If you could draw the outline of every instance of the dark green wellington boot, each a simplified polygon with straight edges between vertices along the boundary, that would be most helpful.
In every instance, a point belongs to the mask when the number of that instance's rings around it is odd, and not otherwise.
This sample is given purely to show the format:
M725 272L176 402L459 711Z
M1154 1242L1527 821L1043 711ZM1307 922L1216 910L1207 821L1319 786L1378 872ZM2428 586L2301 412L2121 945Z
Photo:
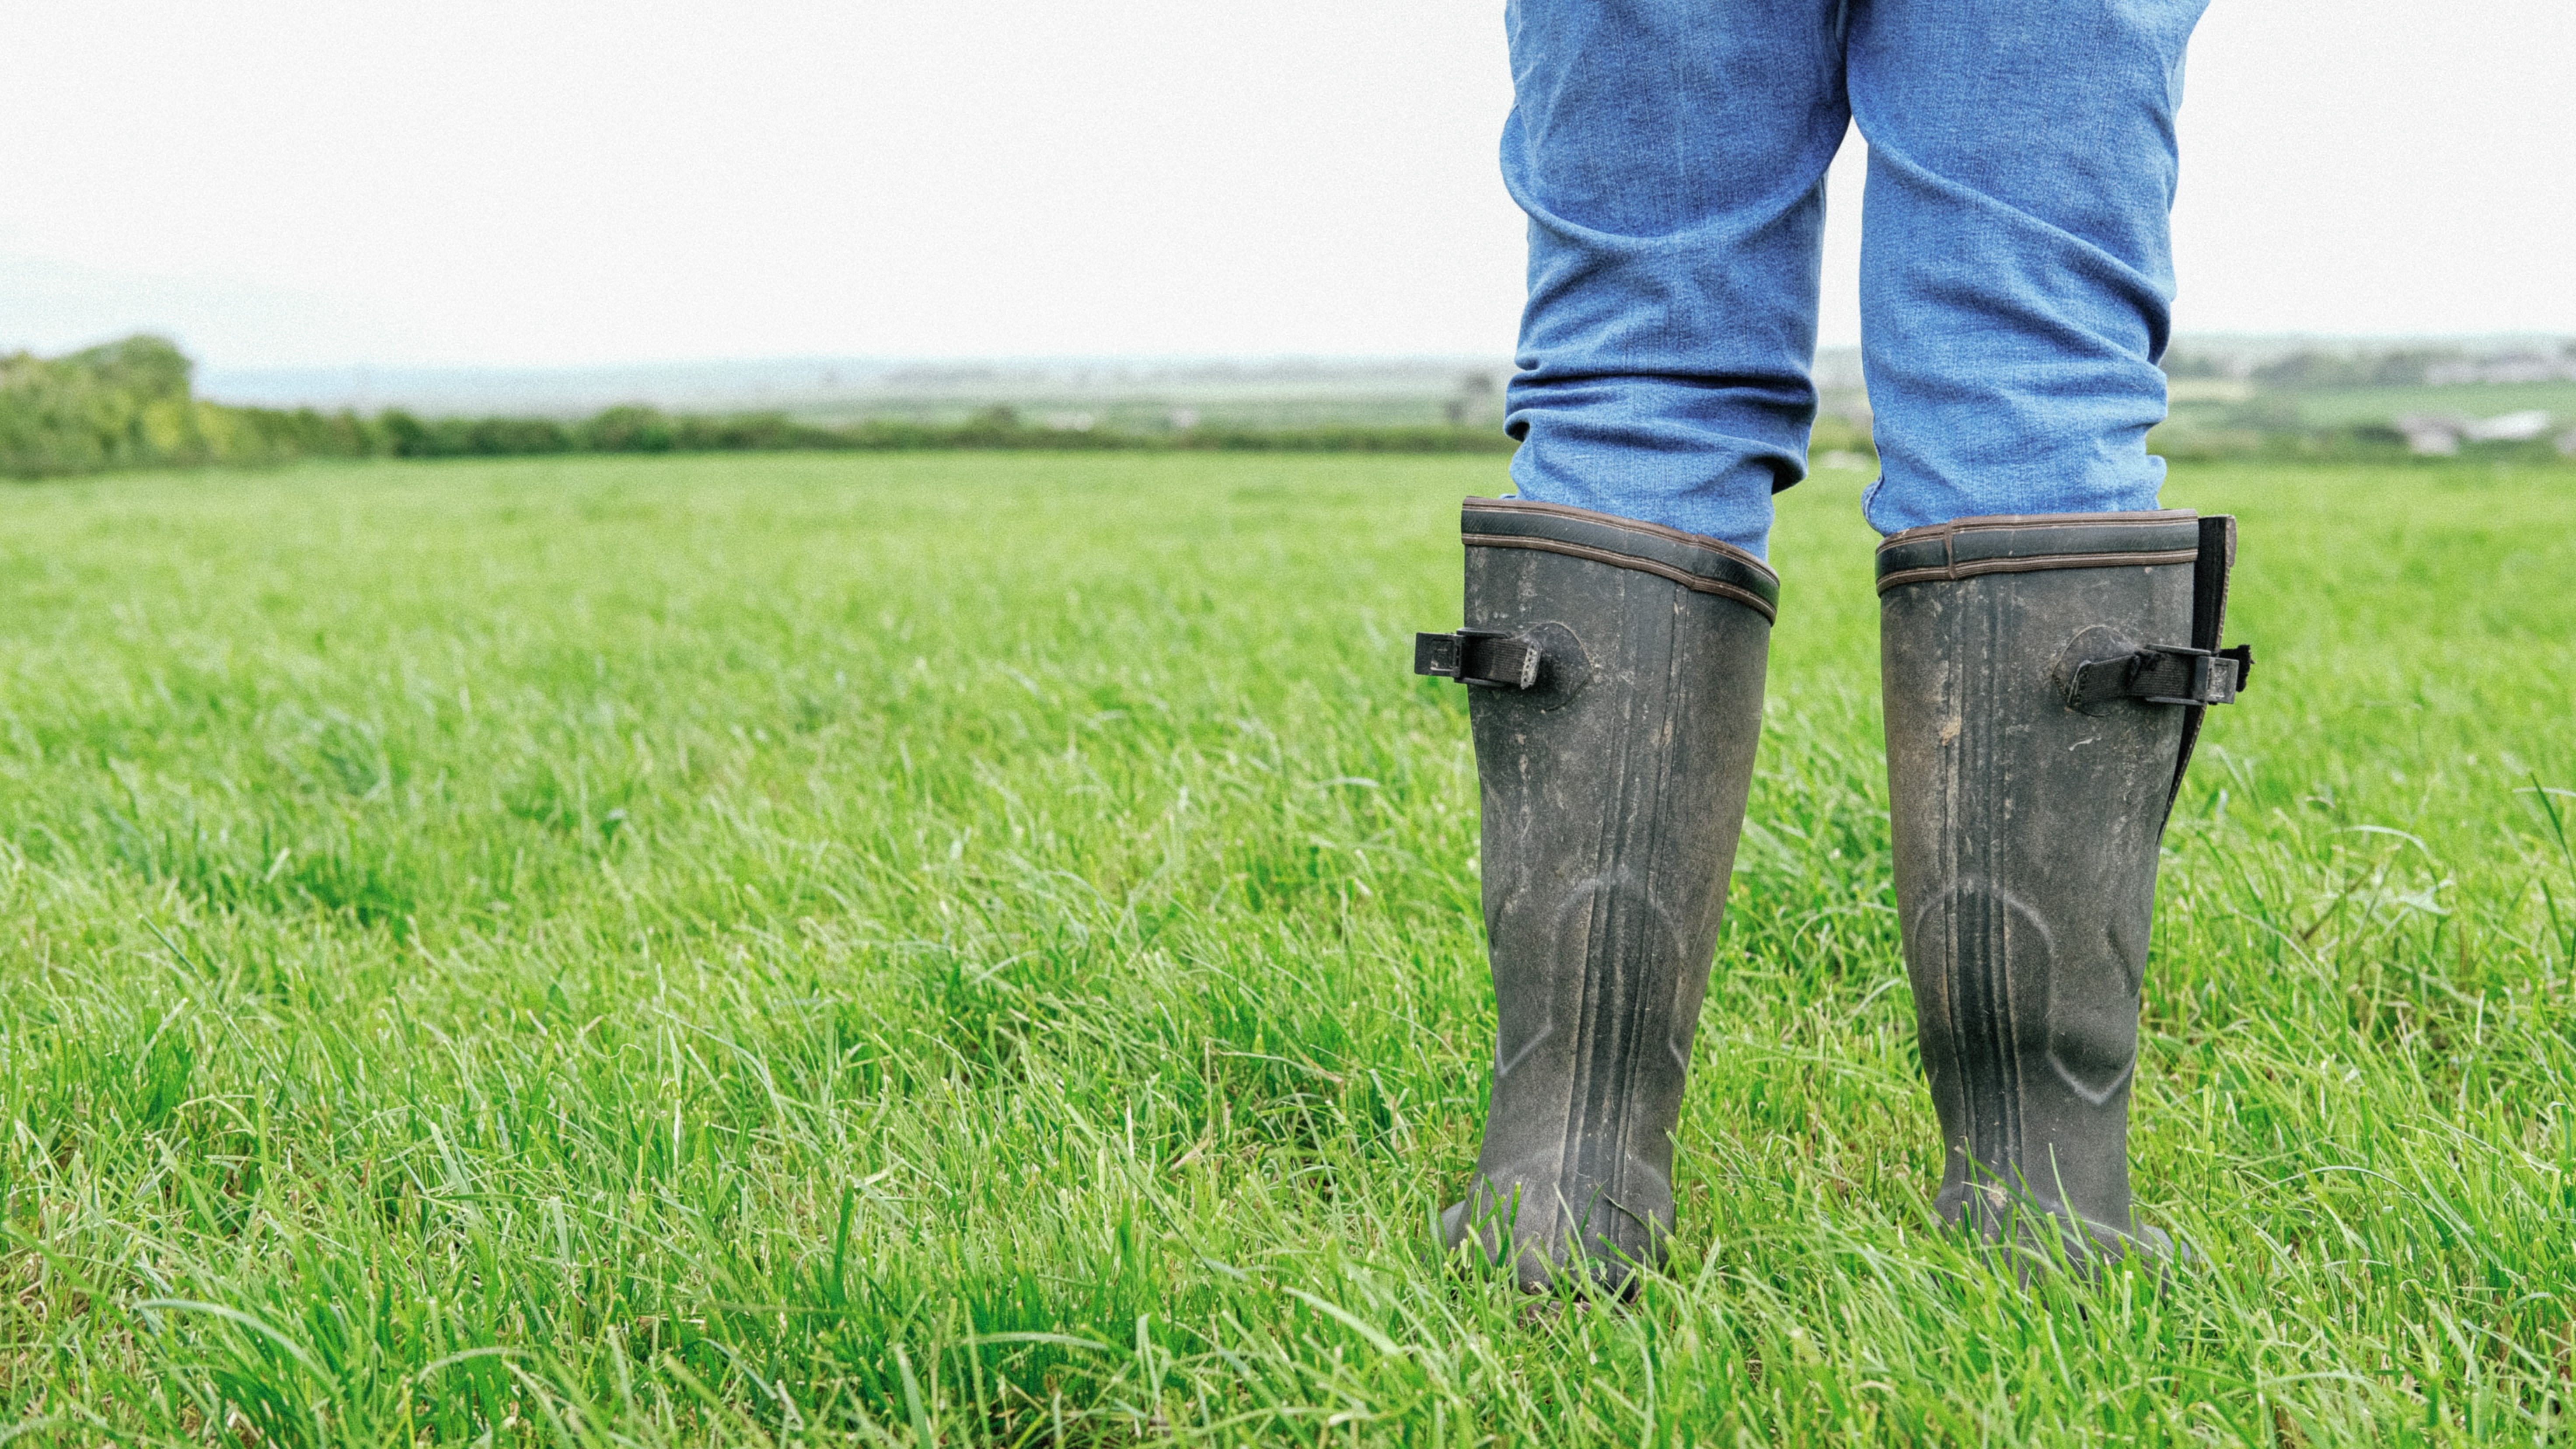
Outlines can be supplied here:
M1921 1054L1948 1152L1937 1210L2013 1251L2020 1275L2066 1263L2084 1274L2131 1251L2162 1262L2171 1243L2134 1219L2127 1167L2127 1117L2160 837L2205 707L2231 702L2252 665L2248 649L2218 649L2234 520L2167 512L1969 518L1891 536L1877 554L1894 855L1903 943L1917 1004Z
M1575 508L1514 500L1466 500L1465 630L1417 638L1415 670L1467 683L1481 792L1483 905L1500 1020L1489 1117L1467 1199L1444 1214L1446 1247L1473 1241L1529 1289L1547 1288L1577 1258L1594 1286L1623 1293L1639 1267L1657 1264L1675 1219L1670 1175L1684 1080L1750 784L1777 578L1751 555L1715 540Z

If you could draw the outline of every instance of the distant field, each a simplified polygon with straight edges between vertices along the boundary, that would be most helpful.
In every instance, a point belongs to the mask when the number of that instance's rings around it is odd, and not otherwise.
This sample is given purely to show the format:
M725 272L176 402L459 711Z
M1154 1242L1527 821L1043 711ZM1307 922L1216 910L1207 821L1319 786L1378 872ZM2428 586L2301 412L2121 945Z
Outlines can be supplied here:
M2310 427L2332 427L2356 424L2385 424L2406 413L2449 413L2481 418L2530 409L2548 410L2559 427L2576 427L2576 382L2492 383L2341 390L2293 395L2299 421Z
M21 1443L458 1444L1261 1442L1278 1444L2563 1441L2576 1326L2576 858L2547 811L2576 808L2576 467L2175 468L2169 503L2239 512L2246 532L2233 629L2260 657L2244 703L2217 716L2171 830L2148 1000L2135 1158L2145 1212L2195 1251L2163 1298L2136 1281L2030 1299L1985 1274L1928 1216L1938 1161L1891 914L1867 534L1847 470L1782 495L1784 598L1758 783L1682 1132L1677 1255L1630 1310L1556 1311L1425 1262L1426 1224L1473 1159L1492 1023L1477 920L1475 792L1461 692L1405 674L1409 632L1457 620L1456 499L1504 482L1491 458L945 455L549 459L109 478L0 492L0 1105L7 1117L0 1392Z

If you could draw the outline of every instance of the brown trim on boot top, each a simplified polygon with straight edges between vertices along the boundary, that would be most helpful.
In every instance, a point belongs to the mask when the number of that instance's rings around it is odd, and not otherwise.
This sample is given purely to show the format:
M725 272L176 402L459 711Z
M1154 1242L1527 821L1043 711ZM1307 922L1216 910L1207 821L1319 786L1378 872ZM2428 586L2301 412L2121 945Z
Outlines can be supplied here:
M2199 557L2198 514L2187 509L2138 512L1978 516L1900 532L1882 542L1876 554L1877 592L1922 582L1953 581L1988 574L2104 567L2190 565Z
M1470 497L1462 505L1462 541L1466 546L1541 550L1650 574L1696 592L1724 597L1753 609L1767 621L1777 618L1778 575L1750 553L1722 541L1647 522L1569 506L1526 500Z

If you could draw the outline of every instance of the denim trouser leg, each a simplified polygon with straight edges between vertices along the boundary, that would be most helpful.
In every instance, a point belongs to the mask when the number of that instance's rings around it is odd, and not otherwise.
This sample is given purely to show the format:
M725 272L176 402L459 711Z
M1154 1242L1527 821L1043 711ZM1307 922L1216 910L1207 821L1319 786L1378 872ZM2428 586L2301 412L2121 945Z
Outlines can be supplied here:
M1507 9L1516 100L1502 143L1505 182L1530 219L1529 289L1506 425L1523 443L1511 469L1521 496L1619 514L1718 538L1760 554L1771 522L1771 492L1800 480L1816 400L1811 376L1826 171L1848 125L1837 0L1512 0Z
M1854 6L1847 69L1853 108L1870 149L1861 288L1864 352L1883 473L1866 498L1867 517L1884 533L1984 514L2153 510L2165 465L2144 451L2144 433L2166 415L2162 357L2174 288L2168 225L2176 178L2175 128L2186 41L2207 0L1864 0Z
M1525 442L1512 467L1521 494L1663 523L1762 552L1772 491L1798 481L1815 400L1810 383L1824 171L1853 114L1872 145L1861 284L1865 357L1884 472L1865 506L1883 532L1981 514L2154 508L2163 465L2143 451L2144 431L2163 416L2162 353L2173 287L2167 236L2183 49L2204 0L1513 0L1508 10L1517 101L1502 146L1505 180L1530 217L1530 288L1508 425Z

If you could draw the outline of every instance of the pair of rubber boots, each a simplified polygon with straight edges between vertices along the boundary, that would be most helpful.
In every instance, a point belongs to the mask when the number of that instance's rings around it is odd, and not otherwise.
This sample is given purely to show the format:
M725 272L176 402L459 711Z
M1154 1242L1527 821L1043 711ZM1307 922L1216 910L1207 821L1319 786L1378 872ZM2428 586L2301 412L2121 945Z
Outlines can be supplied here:
M2251 654L2218 648L2234 521L2170 512L1972 518L1892 536L1877 552L1895 876L1923 1061L1948 1153L1936 1209L2019 1258L2021 1273L2169 1253L2166 1237L2134 1220L2126 1159L2127 1113L2160 836L2205 707L2234 699ZM1570 507L1515 500L1467 500L1465 629L1417 638L1415 670L1467 684L1482 802L1482 895L1499 1016L1490 1110L1473 1184L1442 1222L1451 1253L1471 1244L1535 1291L1569 1278L1618 1293L1660 1261L1674 1223L1673 1136L1752 775L1778 578L1752 555L1713 539Z

